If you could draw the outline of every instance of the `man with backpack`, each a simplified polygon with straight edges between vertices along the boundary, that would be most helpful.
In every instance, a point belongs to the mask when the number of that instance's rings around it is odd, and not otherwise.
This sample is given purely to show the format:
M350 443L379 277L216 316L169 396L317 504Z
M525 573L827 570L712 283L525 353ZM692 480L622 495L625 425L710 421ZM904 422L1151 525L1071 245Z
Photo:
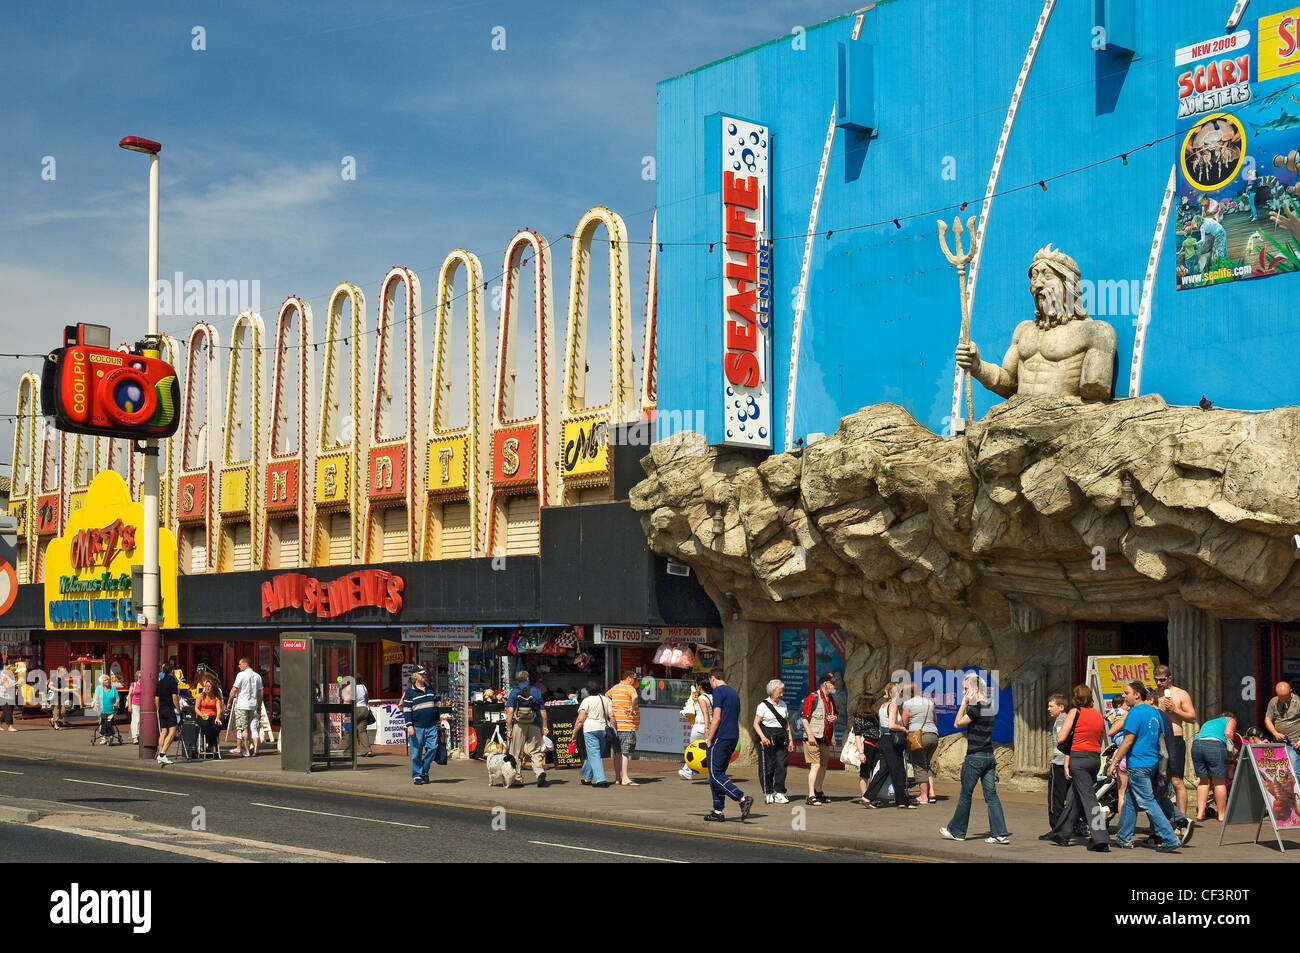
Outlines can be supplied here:
M514 758L522 774L523 754L528 753L538 787L545 787L547 782L543 739L547 731L547 717L541 692L537 687L531 686L529 673L522 669L516 674L516 687L508 696L506 706L506 729L508 752Z

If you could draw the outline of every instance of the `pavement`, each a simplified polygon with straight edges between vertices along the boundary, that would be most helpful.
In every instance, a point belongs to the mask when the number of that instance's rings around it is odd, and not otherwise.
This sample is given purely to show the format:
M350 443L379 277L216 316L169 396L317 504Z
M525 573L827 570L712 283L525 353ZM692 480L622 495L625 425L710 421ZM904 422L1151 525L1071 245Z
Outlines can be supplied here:
M732 765L732 778L757 801L748 821L741 822L736 805L728 803L728 823L720 825L703 821L712 804L706 781L682 781L676 773L681 763L642 758L632 761L631 776L639 785L601 789L579 785L577 769L550 770L548 787L538 789L529 775L523 788L488 787L486 766L480 761L453 761L444 767L434 766L430 785L412 785L407 757L388 753L358 760L358 769L317 770L309 774L281 771L279 753L264 746L260 756L158 766L152 759L140 759L137 746L91 746L89 726L56 732L45 723L19 722L17 733L0 732L0 755L15 759L104 766L169 780L235 779L288 790L334 792L443 807L501 809L533 818L732 839L802 848L869 851L893 859L945 861L1120 863L1270 863L1300 858L1300 836L1292 832L1282 853L1266 824L1259 843L1253 843L1254 824L1233 825L1219 846L1220 827L1215 821L1197 825L1192 839L1179 854L1163 855L1143 849L1094 854L1080 846L1064 849L1036 839L1047 830L1045 795L999 791L1012 839L1008 846L984 844L989 832L985 807L977 789L966 842L942 840L937 829L949 823L959 790L955 782L938 782L939 802L910 810L864 808L857 803L857 772L830 771L823 787L833 804L808 808L797 793L807 789L807 769L790 768L788 781L790 805L764 804L753 766Z

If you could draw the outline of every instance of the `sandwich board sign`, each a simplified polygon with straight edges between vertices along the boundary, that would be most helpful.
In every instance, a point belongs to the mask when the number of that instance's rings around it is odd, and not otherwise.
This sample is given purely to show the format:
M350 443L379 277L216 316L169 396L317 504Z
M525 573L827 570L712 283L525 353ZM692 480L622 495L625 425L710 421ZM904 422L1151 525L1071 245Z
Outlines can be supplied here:
M1092 692L1096 706L1105 714L1116 708L1126 687L1133 681L1141 681L1153 694L1156 689L1153 672L1159 663L1156 658L1148 656L1089 656L1087 660L1087 683Z
M1232 785L1219 841L1221 845L1228 824L1253 822L1257 824L1254 840L1258 842L1265 816L1271 821L1280 850L1286 850L1280 834L1282 830L1300 831L1300 787L1285 745L1274 743L1245 745L1238 760L1238 766Z

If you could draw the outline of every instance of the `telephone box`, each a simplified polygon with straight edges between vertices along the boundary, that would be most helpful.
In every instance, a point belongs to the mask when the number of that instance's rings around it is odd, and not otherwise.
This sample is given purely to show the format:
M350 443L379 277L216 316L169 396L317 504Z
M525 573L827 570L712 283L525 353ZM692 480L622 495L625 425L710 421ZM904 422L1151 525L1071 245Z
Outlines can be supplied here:
M320 632L286 632L281 635L280 658L281 739L280 744L282 770L308 772L320 768L356 768L356 756L353 732L353 705L343 700L343 687L355 677L356 636L350 633Z

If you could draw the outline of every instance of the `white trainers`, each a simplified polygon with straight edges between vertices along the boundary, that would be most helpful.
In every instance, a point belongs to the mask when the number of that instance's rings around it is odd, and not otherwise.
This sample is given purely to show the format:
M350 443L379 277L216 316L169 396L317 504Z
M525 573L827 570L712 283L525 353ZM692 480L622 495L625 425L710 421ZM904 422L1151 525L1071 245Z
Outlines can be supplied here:
M964 841L964 837L959 837L950 833L946 827L941 827L939 831L940 836L946 839L957 841Z
M157 758L158 762L162 765L170 765L175 763L164 754L160 754Z
M770 804L774 803L774 795L768 793L765 797L765 803Z
M991 836L985 839L985 843L988 844L1006 845L1010 844L1010 838L1008 834L1003 836Z
M785 794L778 793L772 796L773 803L780 804L785 804L789 803L789 800Z

